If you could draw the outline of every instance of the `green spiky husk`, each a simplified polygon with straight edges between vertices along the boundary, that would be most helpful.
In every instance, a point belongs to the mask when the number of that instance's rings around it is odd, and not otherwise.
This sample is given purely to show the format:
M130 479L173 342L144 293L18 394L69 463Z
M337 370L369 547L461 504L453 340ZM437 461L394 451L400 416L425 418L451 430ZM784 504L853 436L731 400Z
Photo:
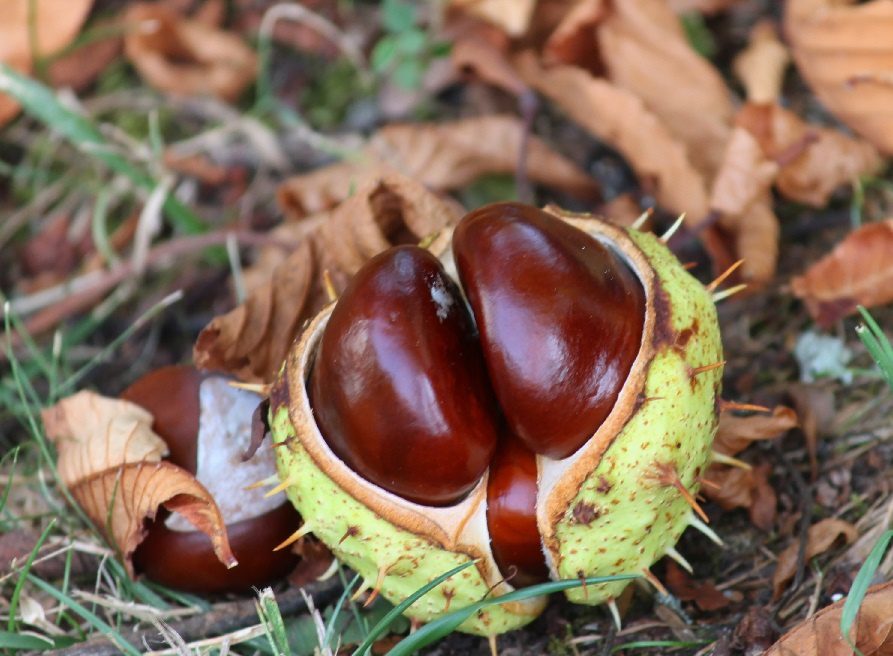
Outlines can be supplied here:
M632 230L628 234L656 275L655 328L651 336L653 352L646 366L638 405L559 515L551 519L554 532L546 542L553 550L552 562L560 578L642 573L676 543L689 522L690 507L676 488L660 480L661 466L675 471L684 487L695 494L699 475L707 465L717 422L717 407L721 370L707 371L692 378L692 369L720 361L722 352L716 313L710 294L682 266L657 238ZM284 369L273 390L270 419L274 442L287 444L275 449L281 478L292 482L286 493L315 533L336 555L372 585L384 567L385 577L379 581L381 594L395 604L444 572L473 558L470 554L447 550L434 540L396 526L343 489L318 466L296 436L294 408L289 416L288 372ZM470 567L425 595L406 615L425 622L453 609L478 601L490 593L491 586L477 568ZM480 635L491 635L514 629L532 620L542 610L540 604L512 604L492 607L465 622L459 630ZM576 589L566 593L573 602L597 604L616 597L628 583L620 582Z

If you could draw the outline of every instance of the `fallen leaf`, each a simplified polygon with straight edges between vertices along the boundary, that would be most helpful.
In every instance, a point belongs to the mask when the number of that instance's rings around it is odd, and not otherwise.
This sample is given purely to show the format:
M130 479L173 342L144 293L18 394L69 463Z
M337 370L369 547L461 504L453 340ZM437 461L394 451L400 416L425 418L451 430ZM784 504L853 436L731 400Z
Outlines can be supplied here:
M777 100L781 92L784 73L790 61L790 56L787 49L779 40L773 21L764 19L757 22L751 31L747 48L736 56L733 63L733 71L745 88L747 100L752 103L771 103Z
M202 22L183 17L164 5L144 3L133 3L124 14L124 21L128 28L125 38L125 53L142 77L155 88L170 94L190 96L212 95L233 102L256 77L257 59L252 49L237 36L210 26Z
M809 456L812 481L816 480L818 473L818 441L820 437L828 433L836 414L834 395L830 389L807 384L791 384L786 388L786 392L790 399L800 421L800 428L803 434Z
M777 512L777 496L768 479L772 469L768 462L749 469L712 464L705 476L706 481L701 492L725 510L740 508L747 509L752 523L763 531L770 531L774 524Z
M798 418L792 409L784 406L776 406L770 414L755 414L747 416L738 416L728 411L724 411L720 414L719 425L713 445L713 450L726 455L733 456L743 450L753 441L777 438L798 425Z
M774 212L771 193L767 190L738 215L722 215L717 223L729 235L733 235L733 251L738 259L744 260L738 272L738 279L748 284L748 290L754 291L771 281L775 273L778 259L780 228L778 220ZM716 264L723 260L707 245L715 268L725 270Z
M638 97L601 79L594 77L584 69L573 66L557 66L546 69L541 67L532 53L528 52L518 57L516 64L526 82L549 98L572 119L597 138L619 151L634 169L643 187L654 195L660 205L669 211L679 213L685 212L696 221L707 214L708 204L704 179L689 161L684 145L671 135L657 117L649 111Z
M393 172L416 180L433 190L444 191L459 188L488 173L514 173L517 168L524 138L524 129L521 121L512 116L492 115L435 124L388 125L377 132L356 159L331 165L310 173L291 177L279 186L278 202L290 219L297 219L332 207L345 199L358 187L385 174ZM533 181L591 199L598 195L598 186L595 180L538 138L530 137L527 146L527 175Z
M757 139L744 127L736 127L732 132L726 147L723 161L713 183L710 202L711 209L729 215L737 216L745 212L768 193L780 167L777 163L768 158Z
M728 138L734 113L730 92L716 69L693 49L678 18L664 0L625 0L611 3L611 9L597 25L599 48L610 82L640 97L646 107L658 117L674 136L685 144L691 161L701 173L711 176L720 165ZM702 215L694 215L696 222Z
M50 56L65 47L76 37L92 6L92 0L5 0L0 25L0 61L23 73L31 72L33 64L32 57L35 53L40 57ZM18 114L19 105L5 94L0 94L0 126Z
M824 105L838 118L886 154L893 154L893 79L889 73L893 68L893 41L890 37L893 26L893 1L877 0L856 4L834 0L792 0L786 4L785 29L798 70Z
M867 224L852 232L828 254L808 268L805 274L792 278L791 287L794 295L804 301L812 317L823 327L830 326L843 317L855 312L857 305L869 307L883 304L893 300L893 262L890 257L893 247L893 219Z
M76 91L81 91L94 82L107 67L120 56L123 46L120 21L112 20L100 20L91 25L91 30L97 32L108 32L109 36L82 44L67 54L53 59L48 68L48 77L53 87L69 87Z
M318 580L331 566L334 556L325 544L311 536L307 536L300 539L294 546L294 551L299 554L301 558L298 564L288 577L289 584L296 587L303 587Z
M567 13L545 43L543 49L543 61L548 64L566 64L580 67L598 75L604 75L604 64L600 55L596 29L597 24L606 14L608 7L606 0L579 0Z
M711 611L720 609L729 605L730 601L711 581L696 581L676 564L672 562L667 562L666 571L666 584L676 597L683 601L694 601L699 608L704 611Z
M706 14L716 13L741 2L741 0L668 0L668 4L673 11L679 14L695 11Z
M758 141L765 156L780 167L774 183L779 192L789 199L817 207L824 207L836 189L878 169L882 164L881 157L871 144L863 140L850 137L834 129L807 124L799 116L775 103L759 105L748 103L740 110L735 124L746 130Z
M153 519L160 506L181 514L195 527L208 535L221 562L230 567L237 563L230 549L222 517L216 503L204 487L185 470L160 460L167 451L165 442L151 430L152 415L133 403L104 397L88 391L82 391L41 412L47 436L57 446L59 475L77 503L117 550L129 574L133 575L132 554L146 534L145 521Z
M194 348L194 360L200 368L227 372L245 381L266 382L273 379L303 323L329 302L321 276L326 271L337 289L343 289L352 274L369 258L395 244L416 242L435 233L462 215L455 208L413 180L394 174L388 174L365 185L330 212L292 224L279 233L297 246L285 260L280 249L269 249L262 253L256 269L246 271L252 290L244 303L228 313L215 318L200 333Z
M764 656L855 656L856 653L839 631L845 598L823 609L808 618L789 631L766 652ZM849 637L863 656L889 656L893 647L893 581L869 588L862 603Z
M458 11L484 20L498 27L511 36L516 37L523 35L527 31L537 0L450 0L448 7L449 11Z
M858 535L856 528L848 522L833 518L829 518L820 521L809 528L807 538L804 559L807 562L816 556L829 550L842 536L847 544L855 540ZM797 567L800 544L796 541L790 545L779 555L772 581L773 589L773 598L777 599L790 580L794 577Z
M529 88L520 77L509 61L507 52L508 42L497 35L490 37L493 30L484 31L478 26L463 26L464 30L456 35L450 54L452 66L459 72L465 75L472 75L515 96L520 96L529 92Z

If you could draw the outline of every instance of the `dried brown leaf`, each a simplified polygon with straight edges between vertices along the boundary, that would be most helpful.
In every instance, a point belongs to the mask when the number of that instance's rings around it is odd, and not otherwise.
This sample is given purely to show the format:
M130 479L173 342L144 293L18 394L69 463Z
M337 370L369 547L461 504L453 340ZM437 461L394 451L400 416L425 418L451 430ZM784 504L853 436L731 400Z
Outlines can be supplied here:
M855 656L855 652L839 631L845 598L811 616L786 633L766 652L766 656ZM869 588L863 600L850 637L863 656L888 656L893 650L893 588L893 581Z
M0 22L0 61L23 73L30 72L33 64L32 57L36 51L41 58L52 55L66 46L76 37L91 8L93 0L43 0L36 2L29 0L4 0ZM18 114L19 105L7 95L0 93L0 126ZM36 38L32 45L32 37Z
M748 103L740 110L735 123L749 132L758 141L765 156L780 166L775 182L777 189L789 199L819 207L825 206L834 190L864 175L874 172L882 163L880 156L871 144L863 140L850 137L834 129L808 124L794 113L774 103L761 104Z
M889 74L893 67L893 1L879 0L857 4L848 1L822 0L792 0L786 4L785 29L799 71L825 106L852 129L866 138L886 154L893 154L893 77Z
M280 187L278 193L279 204L290 218L300 218L332 207L348 197L354 189L389 173L397 173L420 182L432 190L443 191L459 188L488 173L512 173L517 170L524 132L522 122L513 116L493 115L432 124L392 125L384 127L371 138L360 157L353 161L335 164L310 173L289 178ZM587 198L598 196L598 186L594 179L536 137L531 137L527 145L527 174L531 180Z
M129 27L125 39L125 53L144 79L156 88L169 94L191 96L212 95L230 101L237 99L244 89L253 82L256 74L257 60L253 50L236 35L220 30L198 21L182 17L165 5L145 3L133 3L124 14L124 21Z
M69 87L77 91L81 91L94 82L107 67L120 56L123 45L123 39L118 32L122 28L117 20L101 20L90 26L93 31L109 31L109 36L85 43L71 52L53 60L48 69L48 74L51 84L55 87Z
M666 584L676 597L683 601L694 601L701 610L706 611L718 610L729 605L730 601L711 581L699 581L695 580L673 562L667 562L666 573Z
M536 0L449 0L449 11L458 11L484 20L498 27L514 38L523 35L528 29L536 2Z
M790 429L797 427L798 423L797 417L792 409L784 406L776 406L770 414L756 414L748 416L737 416L728 411L721 412L718 430L713 446L714 450L723 454L733 456L743 450L753 441L777 438Z
M768 193L780 167L766 155L756 138L744 127L736 127L732 132L726 148L723 161L713 183L710 204L711 209L729 215L741 215Z
M413 180L394 174L388 174L363 186L335 209L317 216L284 226L274 234L295 245L295 250L285 258L279 247L263 250L255 268L246 271L251 291L245 302L227 314L217 317L201 332L194 348L194 360L200 368L225 371L245 381L268 382L273 378L304 321L312 316L328 301L321 275L326 270L338 289L343 288L350 276L369 258L397 243L414 243L437 232L461 216L454 207Z
M741 213L736 215L723 215L718 223L729 233L734 234L734 246L737 258L745 260L739 271L740 279L747 284L750 291L754 291L772 280L775 273L778 259L780 228L778 220L774 212L771 194L768 190ZM715 263L719 260L711 254Z
M236 564L228 542L222 516L214 500L203 486L187 471L159 459L167 452L167 445L151 429L152 415L133 403L104 397L88 391L82 391L44 410L42 416L47 436L57 446L60 477L84 512L105 535L119 553L129 573L133 574L131 555L145 536L145 520L154 518L160 505L181 514L198 529L208 535L221 562L230 567Z
M884 221L865 225L850 234L828 254L810 267L804 274L793 278L791 284L794 295L803 300L813 318L821 325L827 327L843 317L854 312L859 304L870 307L893 301L893 261L889 255L893 250L893 219Z
M597 40L596 26L609 9L606 0L581 0L573 6L547 40L543 48L543 60L549 64L567 64L581 67L601 75L604 71Z
M773 527L777 511L777 497L768 479L772 467L765 463L750 469L746 469L715 464L709 468L705 477L707 482L702 488L702 493L727 511L737 508L747 508L752 523L762 530L769 531Z
M747 100L752 103L771 103L777 100L781 92L784 74L790 59L787 49L778 38L774 24L769 19L763 19L757 23L751 31L748 47L737 55L733 63L734 73L742 83L746 91Z
M804 558L807 562L817 555L829 550L839 538L843 537L847 545L858 537L857 528L848 522L833 518L829 518L820 521L809 528L808 533ZM798 565L799 542L795 542L790 545L779 555L772 582L773 586L773 596L777 599L795 573Z
M717 70L692 48L679 20L664 0L629 0L610 4L612 8L597 25L597 35L608 78L612 83L635 94L687 148L690 160L704 175L711 176L720 165L729 135L734 111L729 91Z
M488 34L481 34L481 28L464 31L458 34L452 46L450 56L453 67L461 73L473 75L488 83L516 96L529 92L529 88L511 65L508 59L506 40L487 38Z
M586 70L573 66L558 66L546 69L541 67L533 54L528 52L520 56L516 62L522 75L527 82L558 105L569 117L595 136L619 151L635 170L643 186L653 193L659 204L673 213L685 212L696 221L707 214L708 203L704 179L689 161L684 145L669 133L659 119L645 107L641 100L632 94L590 74Z

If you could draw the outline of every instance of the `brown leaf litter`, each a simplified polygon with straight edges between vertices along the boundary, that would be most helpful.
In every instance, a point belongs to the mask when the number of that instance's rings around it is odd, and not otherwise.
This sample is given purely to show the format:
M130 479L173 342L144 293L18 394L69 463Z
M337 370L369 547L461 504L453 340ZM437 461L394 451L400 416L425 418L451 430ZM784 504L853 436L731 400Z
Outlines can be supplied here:
M822 326L828 327L843 317L855 312L858 305L872 307L893 301L893 259L889 256L893 249L893 218L888 220L864 225L851 233L828 254L810 266L803 275L795 276L790 282L794 295L803 300L812 317Z
M140 407L127 401L107 398L88 391L81 391L44 410L42 416L47 436L57 446L59 476L89 518L117 550L129 574L133 575L132 553L146 535L145 520L154 518L159 506L181 514L196 528L209 536L220 561L230 567L237 564L229 545L221 513L214 500L192 474L160 459L168 452L163 440L151 430L152 416Z

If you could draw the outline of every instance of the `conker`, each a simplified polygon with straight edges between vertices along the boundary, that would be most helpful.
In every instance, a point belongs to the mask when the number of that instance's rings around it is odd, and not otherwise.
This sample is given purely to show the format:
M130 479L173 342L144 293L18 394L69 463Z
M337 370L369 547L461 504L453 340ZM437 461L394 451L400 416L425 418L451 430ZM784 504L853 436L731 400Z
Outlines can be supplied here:
M290 504L284 503L274 509L252 518L228 523L226 527L231 548L239 564L229 570L216 558L209 537L197 530L185 531L171 529L165 523L169 514L162 509L148 528L147 536L134 553L135 567L149 578L173 588L199 593L249 592L252 588L268 584L285 577L297 563L298 557L286 549L274 553L273 548L286 539L300 523L300 517ZM154 416L152 428L169 446L168 460L195 475L198 470L198 443L200 415L200 387L206 376L189 366L168 366L154 370L137 380L119 396L124 399L140 405ZM242 489L230 489L233 495L244 494ZM221 471L214 474L225 478L229 472ZM233 447L243 451L247 443Z
M536 454L525 447L514 435L506 434L500 442L490 466L487 488L487 522L494 558L504 576L510 576L510 583L515 587L521 587L548 580L548 571L536 518L537 478Z
M438 259L429 252L414 246L397 246L373 258L355 275L333 310L322 338L308 386L310 400L320 431L333 452L362 477L399 496L426 505L449 505L462 498L476 485L487 468L496 445L498 412L487 378L473 323L456 284L448 277Z
M486 206L465 216L455 230L452 245L459 276L476 320L488 372L499 403L512 431L534 452L557 459L569 456L590 438L612 410L640 349L645 315L645 291L630 267L608 248L584 232L539 209L515 203L500 203Z

